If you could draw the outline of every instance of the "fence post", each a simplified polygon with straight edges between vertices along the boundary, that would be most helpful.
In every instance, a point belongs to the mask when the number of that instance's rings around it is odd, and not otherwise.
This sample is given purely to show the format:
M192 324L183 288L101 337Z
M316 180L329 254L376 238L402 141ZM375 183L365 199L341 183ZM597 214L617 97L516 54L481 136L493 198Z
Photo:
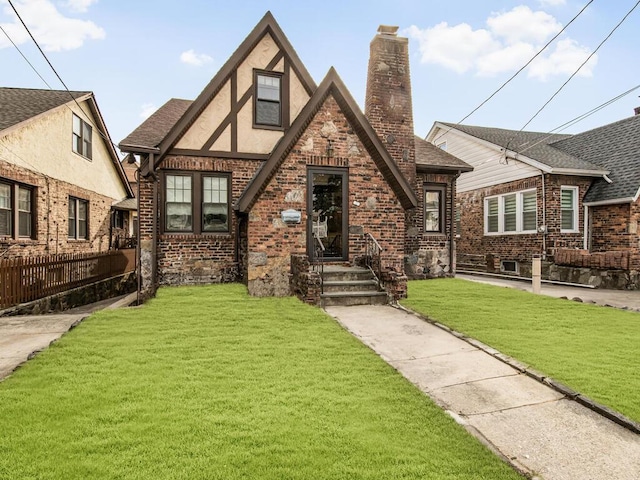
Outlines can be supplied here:
M535 294L540 294L541 290L541 255L533 255L532 262L532 292Z

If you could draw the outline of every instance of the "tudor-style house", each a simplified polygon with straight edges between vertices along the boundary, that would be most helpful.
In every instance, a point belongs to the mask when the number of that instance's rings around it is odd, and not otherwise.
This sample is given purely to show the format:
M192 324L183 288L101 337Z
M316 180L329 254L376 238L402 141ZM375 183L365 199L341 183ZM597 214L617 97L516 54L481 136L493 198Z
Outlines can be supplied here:
M462 174L458 180L457 202L459 209L458 261L460 268L529 276L532 255L539 255L551 264L549 278L595 285L622 288L639 288L640 254L640 234L638 230L640 180L640 117L637 110L634 116L575 135L541 133L436 122L426 139L474 166L473 172ZM562 276L560 266L576 268Z
M268 12L194 101L171 99L120 143L121 150L140 157L139 207L141 263L143 296L152 295L157 285L244 281L252 295L287 295L294 293L312 303L327 302L337 284L327 276L335 268L362 272L358 265L375 267L373 282L396 298L406 294L407 274L424 277L450 275L454 272L452 216L456 177L470 166L414 136L407 39L396 36L397 27L382 27L372 41L365 109L363 113L333 67L317 86L272 15ZM352 293L367 302L377 301L384 292ZM372 283L367 270L355 289Z
M106 251L110 248L113 216L117 203L133 196L114 147L109 137L93 93L15 88L0 88L0 258L65 253L82 253Z

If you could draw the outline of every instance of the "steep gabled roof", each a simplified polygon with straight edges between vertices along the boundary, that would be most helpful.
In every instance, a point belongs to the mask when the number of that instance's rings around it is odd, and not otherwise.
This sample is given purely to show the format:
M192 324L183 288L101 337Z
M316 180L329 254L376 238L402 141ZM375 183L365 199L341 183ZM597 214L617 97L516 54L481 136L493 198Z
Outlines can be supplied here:
M509 151L519 154L517 158L526 162L526 157L550 168L548 173L565 173L569 171L577 173L582 171L591 175L600 175L608 173L602 167L554 147L550 145L571 135L551 134L541 132L521 131L497 128L485 127L437 122L449 129L461 131L466 134L501 147Z
M623 199L628 201L637 198L640 187L640 114L584 132L553 143L553 147L600 166L610 171L609 177L611 184L603 179L595 181L584 198L584 203L591 203L606 202Z
M378 168L391 187L405 209L417 207L417 199L411 187L377 136L374 130L360 109L333 67L332 67L285 135L276 146L266 162L253 178L235 205L236 210L244 213L248 213L291 150L319 110L326 99L330 95L334 98Z
M299 58L293 47L269 10L241 44L181 117L173 126L159 145L160 151L158 163L162 158L176 143L199 116L213 98L220 90L231 75L251 52L263 37L268 33L279 47L284 51L290 62L291 66L300 80L307 93L311 96L317 87L311 76Z
M91 95L91 92L74 91L70 92L57 90L29 89L23 88L10 88L2 87L0 90L0 132L67 103L74 100Z
M441 170L463 172L468 172L473 170L472 166L429 142L415 135L415 156L416 166L419 171L432 169L437 170Z
M72 102L82 102L86 101L95 122L98 133L104 135L104 143L111 159L113 165L129 197L134 196L112 141L109 134L93 93L89 91L69 91L16 88L0 88L0 134L6 133L9 129L20 128L20 125L50 111L61 107Z
M160 143L186 111L193 101L173 98L168 101L148 118L123 140L119 143L120 149L126 151L140 149L158 149Z

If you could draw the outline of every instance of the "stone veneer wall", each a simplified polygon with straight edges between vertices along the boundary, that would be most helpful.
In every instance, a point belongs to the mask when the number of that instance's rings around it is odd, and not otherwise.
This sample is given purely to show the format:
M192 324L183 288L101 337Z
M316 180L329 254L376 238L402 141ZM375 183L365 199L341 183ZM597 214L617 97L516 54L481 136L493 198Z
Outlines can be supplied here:
M435 174L417 173L417 182L419 187L416 193L418 200L418 205L411 217L412 223L407 223L407 239L405 245L406 252L405 259L405 270L408 278L433 278L451 276L455 273L455 256L453 265L451 265L450 244L453 224L452 213L450 208L452 197L455 198L455 174ZM445 186L444 229L443 233L428 233L424 231L424 192L422 188L426 185Z
M364 254L364 232L371 233L383 246L382 263L383 269L403 274L404 236L404 209L368 154L334 99L329 95L254 205L249 216L248 233L248 286L251 294L261 296L288 295L290 291L289 274L291 267L291 255L306 255L307 243L307 217L306 208L308 167L326 166L348 170L349 186L349 261L353 263ZM298 224L284 224L280 217L281 210L294 209L302 212L302 221ZM334 153L333 159L323 156L328 140L332 142Z
M111 208L112 203L117 200L85 189L0 160L0 179L21 183L35 189L35 199L32 207L35 211L33 228L36 238L30 239L21 238L17 240L0 236L0 255L4 258L52 254L101 252L109 250L109 235ZM89 201L89 240L73 240L68 238L68 204L69 196Z

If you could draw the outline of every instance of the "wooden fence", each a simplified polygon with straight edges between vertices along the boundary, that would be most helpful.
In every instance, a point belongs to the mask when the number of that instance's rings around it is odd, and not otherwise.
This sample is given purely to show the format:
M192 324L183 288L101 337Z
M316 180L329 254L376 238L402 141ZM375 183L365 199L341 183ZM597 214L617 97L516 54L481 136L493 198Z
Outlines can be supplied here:
M83 286L135 270L135 249L123 249L99 254L69 254L19 258L0 260L0 309L35 300Z

